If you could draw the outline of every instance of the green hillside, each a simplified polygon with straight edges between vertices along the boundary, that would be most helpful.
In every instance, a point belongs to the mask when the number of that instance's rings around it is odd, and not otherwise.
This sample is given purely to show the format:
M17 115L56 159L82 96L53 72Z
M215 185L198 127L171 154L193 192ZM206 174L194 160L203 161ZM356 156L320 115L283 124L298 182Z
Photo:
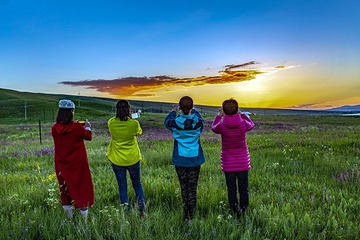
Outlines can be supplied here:
M0 88L0 124L37 123L39 120L44 123L54 122L56 116L58 100L63 99L71 99L76 105L75 119L82 120L89 119L90 121L99 120L106 120L114 114L115 106L117 99L92 97L81 96L60 94L50 94L22 92ZM267 115L318 116L341 116L345 112L337 111L311 110L285 109L259 108L242 108L239 102L241 111L247 111L257 115ZM130 100L133 111L142 110L142 118L158 113L169 113L172 103L141 101ZM195 102L195 106L201 113L205 119L211 119L218 111L218 107L197 105Z
M59 99L71 99L76 105L75 119L84 120L84 119L95 120L105 120L112 116L113 116L117 99L91 97L81 96L53 94L34 93L22 92L0 88L0 124L36 123L40 120L45 123L54 121L58 107L57 106ZM171 103L152 102L140 101L130 101L132 109L136 111L141 109L143 115L146 115L154 113L167 113L171 108ZM217 107L198 106L199 111L206 115L206 114L215 115L217 111Z

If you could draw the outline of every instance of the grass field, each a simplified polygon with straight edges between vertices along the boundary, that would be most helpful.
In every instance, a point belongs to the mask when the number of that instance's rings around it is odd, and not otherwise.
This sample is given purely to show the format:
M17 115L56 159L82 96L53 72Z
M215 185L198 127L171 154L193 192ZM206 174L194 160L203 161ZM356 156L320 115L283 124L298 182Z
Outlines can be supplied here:
M53 144L50 132L51 123L42 124L41 129L42 144L39 140L39 128L38 123L0 124L0 200L1 206L0 239L355 239L360 237L360 202L359 198L360 166L359 118L302 116L253 116L256 127L248 136L252 167L249 175L250 201L250 208L243 220L238 222L229 214L224 176L220 169L219 159L220 151L220 138L210 131L212 116L205 116L206 125L202 138L206 161L201 170L198 191L198 205L196 217L190 226L183 224L180 191L175 171L171 163L172 137L162 124L165 114L143 114L139 120L143 128L143 135L138 138L144 158L142 165L142 179L147 202L147 218L143 221L139 220L135 204L129 214L125 213L119 205L117 184L109 162L105 156L109 137L105 120L99 119L93 122L93 140L86 143L95 190L95 205L89 210L89 217L86 222L77 215L71 220L66 217L61 207L53 164ZM130 199L134 200L133 188L129 188Z

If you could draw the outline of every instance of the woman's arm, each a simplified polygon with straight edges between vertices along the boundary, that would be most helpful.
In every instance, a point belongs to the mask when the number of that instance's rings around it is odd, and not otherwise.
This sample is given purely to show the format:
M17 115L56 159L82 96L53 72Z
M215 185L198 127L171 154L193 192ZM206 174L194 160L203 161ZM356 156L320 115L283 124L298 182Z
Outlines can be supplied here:
M214 133L220 133L220 129L222 125L221 126L221 122L222 116L221 115L217 115L213 121L211 129Z

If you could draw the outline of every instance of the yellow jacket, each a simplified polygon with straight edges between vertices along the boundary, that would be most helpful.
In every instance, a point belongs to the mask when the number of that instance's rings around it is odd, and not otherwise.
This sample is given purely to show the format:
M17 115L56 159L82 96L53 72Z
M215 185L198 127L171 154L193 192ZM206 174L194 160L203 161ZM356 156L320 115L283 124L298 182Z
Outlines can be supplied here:
M130 118L125 121L121 121L119 118L113 117L108 120L108 128L110 132L111 138L106 155L110 161L114 164L118 166L129 166L133 165L143 158L142 157L137 141L136 137L142 133L142 129L138 121Z

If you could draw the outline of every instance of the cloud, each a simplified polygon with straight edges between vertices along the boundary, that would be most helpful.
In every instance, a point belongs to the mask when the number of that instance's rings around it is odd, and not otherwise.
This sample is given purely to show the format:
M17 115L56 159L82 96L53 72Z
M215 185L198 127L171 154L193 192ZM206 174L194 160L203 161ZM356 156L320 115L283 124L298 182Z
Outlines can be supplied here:
M241 64L233 65L235 64L227 65L224 67L227 68L223 71L230 71L232 69L241 68L256 64L261 64L255 61L251 61L246 63Z
M315 103L310 103L306 104L301 104L290 106L288 108L303 109L313 109L319 104Z
M111 95L122 96L138 96L142 97L151 96L155 96L155 91L162 88L166 88L178 86L186 87L222 84L235 83L253 80L259 75L269 72L268 70L262 70L251 68L252 66L260 63L255 61L251 61L246 63L226 65L224 70L218 72L218 76L202 76L190 78L179 78L162 75L150 77L127 77L107 80L103 79L76 81L64 81L59 84L74 86L81 86L101 92L107 93ZM276 70L287 68L284 66L275 67Z
M295 105L287 107L287 108L294 109L304 109L313 110L326 109L334 107L334 105L329 103L323 103L317 102L319 103L315 103L301 104Z

